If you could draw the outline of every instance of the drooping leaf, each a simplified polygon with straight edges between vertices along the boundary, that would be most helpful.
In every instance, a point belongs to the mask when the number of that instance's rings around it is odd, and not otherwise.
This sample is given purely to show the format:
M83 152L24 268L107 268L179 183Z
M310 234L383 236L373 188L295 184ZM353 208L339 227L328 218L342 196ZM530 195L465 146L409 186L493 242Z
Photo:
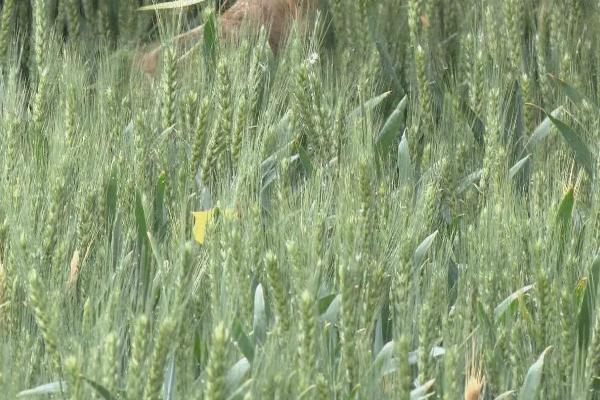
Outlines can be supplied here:
M378 354L383 347L383 331L381 313L379 313L379 315L376 321L375 330L375 337L373 343L373 354Z
M253 334L256 344L263 344L266 336L266 323L267 325L265 304L262 286L259 283L255 290L254 302L253 325Z
M410 396L410 400L418 400L423 399L427 397L429 392L433 386L435 382L435 378L431 380L426 382L422 385L418 387L411 391Z
M469 126L473 134L474 138L478 145L483 146L484 144L484 138L485 126L481 118L469 105L468 101L463 98L458 98L460 109L466 118L469 123Z
M17 398L42 395L61 393L61 387L63 391L66 389L66 381L58 381L49 383L40 385L31 389L24 390L20 392L16 395Z
M310 156L302 146L300 146L298 155L302 166L304 170L307 175L311 175L314 169L311 161Z
M218 34L217 29L217 24L215 14L212 10L208 9L204 14L203 37L203 48L204 56L207 61L207 65L215 65Z
M531 365L528 371L518 397L519 400L535 400L538 395L543 371L544 361L545 357L552 348L551 346L544 350L535 363Z
M420 267L425 259L427 253L434 241L439 231L437 230L424 239L418 246L415 251L413 259L414 261L414 265L416 268Z
M244 332L243 327L240 321L236 318L233 323L232 328L232 338L235 343L245 357L249 362L252 362L254 358L254 346L247 334Z
M337 294L334 298L329 305L326 311L320 316L321 320L329 322L333 324L337 322L341 307L341 295Z
M395 371L397 369L396 365L396 361L394 358L394 341L390 341L383 346L381 348L376 354L377 354L373 362L373 368L375 375L378 379L382 378L385 375Z
M569 84L565 81L551 74L548 74L551 79L561 91L565 93L570 100L577 106L592 106L597 110L597 105L588 97L582 93L580 90Z
M387 41L383 40L377 28L378 14L377 7L368 7L367 15L367 19L370 35L373 40L378 51L385 75L389 80L392 85L395 92L396 96L401 96L404 92L394 63L387 47Z
M509 173L509 178L512 179L519 173L529 160L531 155L529 154L528 154L517 162L510 168Z
M350 120L355 119L359 117L363 111L371 111L374 109L389 96L391 92L388 91L382 94L372 98L368 100L356 108L348 114L347 119Z
M390 115L376 138L374 143L376 152L379 156L385 153L401 134L401 129L405 122L406 109L408 100L406 94L396 108Z
M329 294L319 298L317 302L317 306L319 315L321 315L326 312L330 305L337 295L336 293L332 293L330 294Z
M578 344L580 351L585 351L588 347L592 334L594 319L594 310L596 302L598 286L600 279L600 256L597 256L592 264L586 286L584 292L577 320Z
M153 232L159 240L163 238L166 232L167 225L166 222L166 210L164 204L167 181L167 175L165 171L162 171L159 175L156 184L154 193L153 216L154 220L153 227Z
M469 188L474 186L476 182L480 180L483 173L483 169L478 169L470 174L462 180L459 186L456 190L456 194L459 195L466 191Z
M155 239L149 230L147 233L148 241L150 243L150 247L152 251L152 253L158 266L162 266L164 264L164 260L161 253L158 242Z
M146 241L147 224L146 219L142 198L139 192L136 195L136 202L135 213L137 232L138 241L138 245Z
M244 379L250 370L250 364L248 360L244 357L243 357L231 367L226 376L226 380L228 388L230 393L235 392L240 386L243 382Z
M559 205L556 217L556 222L558 229L562 232L568 229L572 222L572 217L574 205L574 189L570 188L565 194Z
M411 162L410 155L408 139L405 131L398 146L398 155L397 164L400 184L409 184L413 182L414 176L414 169Z
M588 147L579 136L575 133L573 129L562 121L547 113L546 114L550 120L557 128L566 142L574 153L575 159L579 165L583 167L588 174L590 178L594 179L594 170L595 162L594 157Z
M495 321L499 321L503 317L506 312L512 305L516 301L526 293L533 288L534 285L526 285L511 294L505 299L495 308L494 313L494 317Z
M442 356L446 353L445 348L444 348L440 346L433 346L430 352L430 357L433 358L437 358ZM415 365L418 363L419 351L415 350L408 353L408 361L409 365Z
M109 236L113 228L113 224L117 213L118 193L118 170L116 165L113 165L106 190L106 204L107 232Z
M515 392L514 390L509 390L497 396L494 400L503 400L507 399L512 398Z
M535 146L550 134L552 126L553 126L552 122L547 115L543 120L534 130L526 146L525 147L531 151ZM562 111L562 107L558 107L549 114L557 119Z
M107 388L93 380L90 379L86 377L82 377L88 384L94 388L96 392L106 400L116 400L116 396L113 395Z
M175 355L173 352L169 357L165 373L164 396L164 400L173 400L175 397L176 382L175 377Z
M143 6L138 8L138 11L146 11L165 10L169 9L182 8L202 3L207 0L177 0L173 1L159 3Z

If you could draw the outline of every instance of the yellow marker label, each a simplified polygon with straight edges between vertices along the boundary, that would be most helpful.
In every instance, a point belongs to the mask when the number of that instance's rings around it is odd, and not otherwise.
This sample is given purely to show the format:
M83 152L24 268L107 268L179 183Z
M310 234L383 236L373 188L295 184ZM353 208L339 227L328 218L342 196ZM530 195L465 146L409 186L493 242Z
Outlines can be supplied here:
M193 235L195 240L200 244L204 244L206 236L207 227L209 222L213 217L216 209L212 208L204 211L192 212L192 214L195 220L193 230ZM230 208L223 210L224 219L231 220L237 218L237 214L235 209Z
M214 209L204 211L196 212L192 213L195 219L193 230L193 234L194 238L198 243L203 244L205 240L207 227L209 221L212 217L214 213Z

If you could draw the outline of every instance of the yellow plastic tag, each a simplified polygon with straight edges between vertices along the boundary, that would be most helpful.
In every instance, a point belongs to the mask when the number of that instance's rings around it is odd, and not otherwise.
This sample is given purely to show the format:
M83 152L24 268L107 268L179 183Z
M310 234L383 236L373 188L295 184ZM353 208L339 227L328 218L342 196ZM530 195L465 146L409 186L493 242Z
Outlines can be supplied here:
M199 244L204 244L206 236L207 226L209 222L214 216L215 212L215 208L210 208L212 209L196 212L192 212L195 222L194 221L193 234L194 238ZM237 218L238 214L235 209L229 208L222 210L223 217L227 220L232 220Z
M194 212L192 213L195 220L193 230L193 235L195 240L200 244L204 244L206 235L207 226L209 221L212 217L214 213L214 209L210 209L204 211Z

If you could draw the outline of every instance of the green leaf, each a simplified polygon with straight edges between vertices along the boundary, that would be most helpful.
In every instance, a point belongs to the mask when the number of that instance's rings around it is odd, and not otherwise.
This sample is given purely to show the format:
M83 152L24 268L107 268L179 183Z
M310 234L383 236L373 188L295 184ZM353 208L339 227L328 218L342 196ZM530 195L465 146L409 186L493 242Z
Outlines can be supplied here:
M306 151L302 146L300 146L298 151L300 152L298 153L300 160L301 164L305 171L307 175L311 175L314 169L309 155Z
M558 129L562 136L574 153L576 162L583 167L591 178L593 179L595 162L593 155L587 146L577 134L573 130L573 129L557 118L556 118L550 114L546 113L547 116L550 120Z
M203 49L204 55L209 65L214 65L216 58L217 36L218 37L217 31L217 27L216 18L214 13L211 9L207 8L203 16L204 21L203 32Z
M388 118L375 140L375 149L377 154L382 155L388 150L401 133L401 129L405 122L405 117L407 105L407 96L405 95L396 108Z
M175 1L165 2L149 5L143 6L138 8L138 11L144 11L165 10L169 9L182 8L198 4L205 2L207 0L177 0Z
M598 284L600 280L600 256L597 256L592 264L584 293L577 320L578 342L579 349L584 352L587 350L591 337L592 333L594 317L593 317L595 305L596 304Z
M66 388L66 383L67 382L63 381L50 382L52 383L43 384L31 389L26 390L19 392L16 396L17 398L24 397L41 395L61 393L61 387L64 391Z
M526 164L529 160L531 156L529 153L528 155L524 157L513 165L510 169L509 172L509 176L512 180L515 177Z
M147 226L145 212L143 204L142 198L139 192L137 191L135 201L136 206L135 209L135 217L136 221L137 233L138 245L140 245L146 241L147 237L146 238Z
M116 216L118 190L117 186L118 178L118 170L115 164L111 171L106 191L107 228L108 228L107 232L110 236L113 226L114 220Z
M419 268L425 259L426 254L430 248L438 233L438 230L437 230L427 237L420 243L415 251L413 259L414 261L414 267Z
M552 126L553 126L552 122L547 115L542 122L536 127L527 144L525 148L532 149L540 142L550 134ZM559 107L552 111L550 115L556 118L559 116L562 111L562 107Z
M483 169L478 169L470 174L462 180L459 186L456 190L456 194L459 195L466 191L468 189L474 186L476 182L480 180L483 173Z
M164 400L172 400L176 397L174 395L176 386L175 375L175 355L174 353L170 355L165 374L164 396Z
M153 215L154 220L153 227L153 232L159 239L159 240L163 238L166 233L167 226L166 221L166 211L164 206L164 202L167 182L167 176L165 171L162 171L159 175L155 188L154 194Z
M160 269L164 264L164 260L159 249L158 244L152 234L148 231L147 233L148 241L150 244L151 250L156 262Z
M400 79L396 70L396 64L388 50L387 45L387 40L383 39L381 34L377 29L379 17L378 8L372 6L367 8L367 20L369 29L369 33L374 42L379 54L385 76L387 76L397 96L400 96L404 91L400 82Z
M495 321L499 321L503 317L506 312L512 305L516 301L526 293L533 288L534 285L528 285L519 289L511 294L505 299L495 308L494 313L494 317Z
M551 346L545 349L534 364L532 364L528 371L518 397L519 400L534 400L537 398L541 381L544 363L544 359L547 354L552 348Z
M89 385L93 387L100 396L106 400L116 400L116 397L111 394L109 390L102 385L86 377L82 377Z
M597 105L585 95L578 89L570 85L563 80L551 74L548 74L551 79L567 96L573 103L579 106L593 106L597 109Z
M250 370L250 365L249 360L243 357L231 367L226 376L226 380L228 388L230 393L235 392L240 386L243 382L245 378Z
M264 342L266 335L266 313L265 304L262 286L259 283L255 290L254 303L253 326L253 334L256 344L260 344Z
M341 307L341 295L337 294L334 298L329 305L327 309L320 317L321 320L329 322L333 324L337 322Z
M409 184L413 182L414 176L414 169L411 162L410 155L408 139L405 131L398 146L398 155L397 164L399 175L400 184Z
M252 362L254 358L254 346L252 342L248 336L245 332L240 321L236 318L233 322L232 329L232 337L235 343L245 357L250 362Z
M570 188L564 196L559 205L556 217L556 221L559 232L565 232L570 226L572 222L572 216L574 205L574 189Z
M410 392L410 400L418 400L423 399L427 397L429 397L428 393L433 386L434 382L435 384L435 379L433 379L416 388Z
M370 111L374 109L381 103L392 93L388 91L382 94L372 98L368 100L356 108L348 114L347 119L349 120L356 119L360 117L363 111Z
M497 396L494 400L504 400L510 398L512 398L515 391L513 390L509 390Z
M394 341L390 341L385 344L377 354L373 363L373 368L376 378L380 379L384 376L397 370L397 365L396 361L394 357Z
M318 299L318 306L317 304L319 316L326 312L333 300L336 298L337 294L336 293L332 293L328 295L326 295Z
M463 114L469 122L469 126L473 134L475 140L480 146L484 146L484 138L485 126L479 115L470 107L468 101L463 98L458 98L459 106Z

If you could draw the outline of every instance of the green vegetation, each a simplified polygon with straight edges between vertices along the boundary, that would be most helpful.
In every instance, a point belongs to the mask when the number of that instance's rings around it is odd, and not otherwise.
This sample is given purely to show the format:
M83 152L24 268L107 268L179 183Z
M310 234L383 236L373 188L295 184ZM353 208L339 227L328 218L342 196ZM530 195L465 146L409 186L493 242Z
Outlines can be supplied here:
M147 77L132 64L138 43L162 35L215 16L197 4L183 11L137 12L138 0L4 0L0 13L0 387L3 398L112 399L422 399L600 399L600 314L596 295L600 271L600 107L600 6L585 0L328 0L331 18L318 17L316 27L307 34L296 28L276 58L268 47L265 32L250 32L237 44L218 42L210 27L199 47L182 61L176 49L167 48L158 77ZM216 208L203 245L192 240L193 212ZM322 45L325 26L335 27L335 44Z

